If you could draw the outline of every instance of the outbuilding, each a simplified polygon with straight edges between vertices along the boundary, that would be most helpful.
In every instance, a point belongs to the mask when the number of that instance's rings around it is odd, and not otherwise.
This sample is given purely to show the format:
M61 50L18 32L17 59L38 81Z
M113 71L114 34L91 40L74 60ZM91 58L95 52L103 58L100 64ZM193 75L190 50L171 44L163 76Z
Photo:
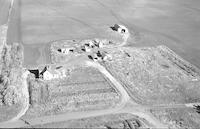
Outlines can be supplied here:
M45 80L49 80L53 79L53 75L48 71L45 71L43 74L43 79Z
M117 24L115 24L112 28L111 26L112 30L117 31L119 31L117 30L121 27Z
M35 78L39 78L40 77L39 70L40 69L35 69L33 70L29 70L29 72L35 75Z
M71 52L74 52L74 48L59 48L56 50L60 53L67 54Z
M128 30L125 26L116 24L112 27L111 26L112 30L116 31L120 33L127 33L128 31Z
M88 46L84 45L82 47L81 45L81 50L85 52L90 52L91 50Z

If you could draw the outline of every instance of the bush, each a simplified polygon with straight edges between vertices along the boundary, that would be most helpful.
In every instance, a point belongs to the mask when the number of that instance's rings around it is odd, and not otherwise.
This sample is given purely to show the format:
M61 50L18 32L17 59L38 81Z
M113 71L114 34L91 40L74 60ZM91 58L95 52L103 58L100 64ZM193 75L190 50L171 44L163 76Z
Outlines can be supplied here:
M10 79L6 76L0 75L0 83L3 87L2 88L4 87L5 89L6 86L10 84ZM0 88L1 90L1 85Z
M11 48L11 54L10 52L11 56L10 54L11 62L11 67L17 68L15 67L21 67L22 66L23 58L23 49L22 45L18 44L19 43L14 43Z
M9 66L11 62L10 51L10 47L6 45L3 47L2 55L2 59L3 67L9 67Z
M0 96L1 94L0 101L0 106L3 103L7 105L17 104L15 103L19 102L19 94L20 88L22 84L22 73L23 51L23 47L20 45L14 42L12 46L5 45L3 48L1 58L1 67L0 82Z
M15 86L10 86L5 90L4 90L3 94L4 104L11 106L12 104L16 104L19 100L19 97L17 93L17 88L16 90Z

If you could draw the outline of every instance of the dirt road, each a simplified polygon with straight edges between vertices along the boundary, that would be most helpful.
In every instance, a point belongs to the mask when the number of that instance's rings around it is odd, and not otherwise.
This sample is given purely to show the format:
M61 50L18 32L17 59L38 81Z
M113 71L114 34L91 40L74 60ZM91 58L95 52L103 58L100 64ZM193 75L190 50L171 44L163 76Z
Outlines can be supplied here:
M9 123L0 123L0 126L3 127L10 127L8 128L17 127L21 127L28 126L33 125L31 126L42 124L40 125L54 122L60 122L69 120L74 119L78 119L82 118L93 117L103 115L105 115L117 113L129 113L139 117L140 118L146 119L151 124L150 126L159 128L162 127L162 128L167 126L161 123L149 113L141 106L125 107L121 107L121 106L113 109L109 109L94 111L93 111L75 112L62 114L58 115L46 116L33 119L23 120L19 120ZM30 124L27 124L28 123Z
M16 42L21 43L21 19L20 4L20 0L13 0L11 1L10 2L11 7L12 5L11 9L13 9L9 11L10 15L8 21L8 27L7 40L7 44L13 44L11 43Z
M130 101L130 98L128 94L121 84L107 71L104 67L99 64L100 63L90 61L86 61L86 65L92 67L96 68L103 74L113 83L115 87L114 88L116 89L121 93L122 99L121 98L122 104L120 105L124 105L129 99ZM135 104L137 105L136 102Z
M21 110L17 115L18 116L16 116L9 121L10 122L16 121L17 120L21 118L26 112L29 108L29 93L28 89L27 78L30 73L31 72L28 71L24 72L22 76L23 80L21 93L22 97L21 95L23 101L22 105L22 109Z

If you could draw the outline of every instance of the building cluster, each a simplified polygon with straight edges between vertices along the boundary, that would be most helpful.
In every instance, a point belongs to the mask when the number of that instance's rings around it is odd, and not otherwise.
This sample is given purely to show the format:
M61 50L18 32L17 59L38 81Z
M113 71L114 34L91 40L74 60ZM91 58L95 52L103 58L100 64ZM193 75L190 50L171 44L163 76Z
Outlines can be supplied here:
M29 70L29 72L35 75L35 78L40 79L47 80L58 79L65 78L66 76L66 72L64 68L61 67L63 66L61 66L54 68L51 66L45 66L43 70L41 72L39 69Z
M96 48L103 48L104 46L103 42L100 42L102 41L95 39L97 40L89 40L82 45L81 46L81 50L83 50L85 52L91 52L91 49Z
M66 77L66 73L65 69L48 69L45 73L44 71L43 78L45 80L60 79L65 78Z
M122 34L127 33L128 33L128 30L125 26L116 24L115 25L111 27L111 29L118 32Z
M77 52L78 52L78 48L79 49L83 52L87 52L92 54L88 55L89 58L95 61L101 61L112 60L112 56L108 54L108 53L104 51L99 51L99 50L96 52L92 52L94 51L93 49L103 48L105 43L105 41L103 40L96 39L94 40L86 40L82 41L82 46L81 44L80 48L69 47L59 48L57 50L59 53L66 54L66 55L70 53Z
M92 49L97 48L102 48L104 45L103 41L102 43L101 40L96 39L94 40L86 40L82 41L82 45L78 47L61 47L56 49L57 51L57 53L63 54L67 55L71 53L75 53L76 51L76 53L80 53L80 49L82 52L91 52Z
M66 54L72 53L76 50L75 49L74 47L69 47L71 48L64 47L66 48L58 48L57 50L59 53Z
M84 40L81 42L79 43L82 45L74 46L59 46L61 47L56 46L52 47L53 51L57 53L57 54L68 55L71 53L76 54L84 53L88 54L88 58L94 61L103 61L112 60L112 56L105 51L100 50L99 48L103 48L105 44L106 45L110 43L110 41L104 40L95 39L93 40ZM53 68L49 66L46 66L40 73L39 69L32 70L28 70L32 73L36 75L35 76L36 78L40 78L44 80L48 80L65 78L66 77L66 73L65 69L61 68Z
M106 45L113 44L112 41L96 39L92 40L84 40L79 43L82 45L76 45L72 46L66 45L68 46L63 45L65 46L54 47L56 46L52 47L52 48L55 53L56 50L57 54L68 55L71 53L75 54L85 53L89 53L88 58L94 61L108 61L112 60L112 55L111 55L105 51L99 49L99 48L103 48ZM43 70L41 71L38 69L29 70L29 72L34 74L35 76L35 78L40 78L44 80L48 80L64 78L66 77L66 73L65 69L61 67L57 68L52 68L52 66L45 66ZM128 33L128 29L125 26L116 24L112 27L111 27L113 31L116 31L120 33L120 34L124 34Z
M112 56L106 52L104 51L98 51L92 54L93 55L88 55L89 58L94 61L103 61L112 60Z

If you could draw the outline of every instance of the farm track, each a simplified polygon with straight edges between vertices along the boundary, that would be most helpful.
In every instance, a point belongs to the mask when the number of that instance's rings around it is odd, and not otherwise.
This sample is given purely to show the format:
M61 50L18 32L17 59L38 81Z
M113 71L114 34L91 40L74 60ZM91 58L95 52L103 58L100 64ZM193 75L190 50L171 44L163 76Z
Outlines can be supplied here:
M108 78L109 78L109 80L113 83L115 87L114 88L118 89L122 96L122 100L120 101L122 101L122 105L126 103L126 102L130 100L130 98L126 91L116 79L102 66L98 63L94 62L86 61L86 65L89 66L97 68L98 70Z
M28 89L27 78L29 73L27 72L26 72L22 75L23 81L22 85L22 89L21 93L22 91L22 96L24 100L23 104L22 102L22 107L21 111L16 115L18 116L16 116L10 120L8 121L10 122L15 121L22 117L26 112L29 108L29 93Z

